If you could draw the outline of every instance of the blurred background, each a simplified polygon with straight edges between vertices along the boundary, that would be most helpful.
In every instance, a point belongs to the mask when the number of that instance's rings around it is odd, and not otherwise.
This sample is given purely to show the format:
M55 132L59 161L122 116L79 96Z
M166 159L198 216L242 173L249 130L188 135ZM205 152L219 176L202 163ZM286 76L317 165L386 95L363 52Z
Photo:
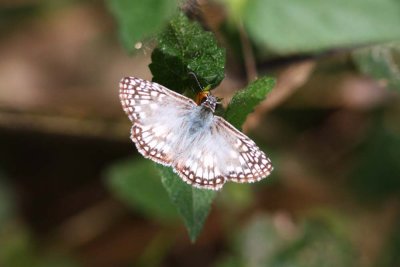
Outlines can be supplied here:
M117 86L120 79L129 75L152 80L148 66L155 40L137 44L135 53L129 54L120 43L118 36L119 27L106 1L49 1L20 0L0 2L0 266L80 266L87 267L130 266L373 266L400 267L400 45L400 4L394 1L352 0L335 2L258 0L250 1L188 1L180 6L192 18L214 33L220 45L227 52L226 77L214 93L228 102L234 93L256 77L266 75L277 78L277 86L247 119L243 129L268 154L275 166L273 174L264 181L249 185L226 184L214 201L211 212L197 241L191 244L183 224L160 182L157 170L137 152L129 137L130 124L119 103ZM151 21L158 16L156 12L145 16ZM131 1L140 8L144 1Z

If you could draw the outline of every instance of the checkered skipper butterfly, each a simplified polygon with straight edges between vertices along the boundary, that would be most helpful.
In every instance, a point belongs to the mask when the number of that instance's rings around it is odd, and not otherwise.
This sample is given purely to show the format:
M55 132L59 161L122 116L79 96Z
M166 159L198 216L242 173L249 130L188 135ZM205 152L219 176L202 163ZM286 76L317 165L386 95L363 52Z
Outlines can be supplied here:
M217 103L217 98L210 94L205 94L202 103L197 104L192 100L156 83L132 77L126 77L121 80L119 86L119 94L122 106L124 110L133 124L131 131L131 138L139 151L143 156L163 165L171 166L178 175L187 183L199 188L218 190L222 188L225 182L230 181L242 183L259 181L269 175L273 169L271 162L252 140L236 129L224 119L213 114Z

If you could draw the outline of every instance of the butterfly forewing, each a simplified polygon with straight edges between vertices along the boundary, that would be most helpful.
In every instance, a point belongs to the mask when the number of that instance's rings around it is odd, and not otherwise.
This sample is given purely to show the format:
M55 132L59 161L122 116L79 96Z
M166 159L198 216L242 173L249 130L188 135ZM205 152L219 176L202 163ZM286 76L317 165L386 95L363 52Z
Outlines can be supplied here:
M141 154L159 163L166 165L171 165L171 143L176 142L176 136L174 132L176 125L195 104L192 100L176 93L156 83L132 77L127 77L122 79L119 86L120 90L119 94L123 109L133 123L131 131L131 137Z
M211 114L208 121L198 114L200 109L191 99L174 92L156 83L132 77L121 79L120 86L120 99L124 110L132 122L131 137L139 151L144 156L164 165L172 166L175 172L186 182L196 187L217 190L221 188L226 181L243 182L255 182L269 175L273 169L270 161L254 142L222 118Z
M139 122L141 117L148 115L147 112L154 113L158 108L164 104L169 106L178 105L178 107L190 108L190 107L195 105L195 102L188 98L166 88L156 83L141 79L132 77L126 77L121 80L119 86L119 94L121 103L124 110L133 123Z

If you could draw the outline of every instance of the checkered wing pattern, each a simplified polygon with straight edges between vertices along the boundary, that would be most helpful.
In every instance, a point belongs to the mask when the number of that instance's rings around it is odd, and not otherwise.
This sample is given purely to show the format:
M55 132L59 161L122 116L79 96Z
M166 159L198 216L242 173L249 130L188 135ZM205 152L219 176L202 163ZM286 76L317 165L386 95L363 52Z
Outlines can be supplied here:
M273 169L270 161L254 142L222 118L207 112L205 113L190 99L174 92L156 83L132 77L122 78L120 85L120 99L124 110L132 122L131 137L139 152L146 157L164 165L172 166L175 172L187 183L199 188L203 188L217 190L221 188L225 182L230 181L242 183L259 181L270 174Z
M177 163L175 168L179 175L188 183L200 188L219 190L223 186L225 182L230 181L241 183L250 183L258 181L266 177L272 172L273 168L270 160L256 145L251 139L236 129L224 119L214 115L214 120L210 131L205 132L195 141L196 145L182 158Z
M177 142L176 127L185 117L196 104L190 99L174 92L156 83L132 77L127 77L120 80L119 91L120 100L124 110L133 124L131 131L131 138L140 153L144 156L164 165L172 165L173 155L172 145Z

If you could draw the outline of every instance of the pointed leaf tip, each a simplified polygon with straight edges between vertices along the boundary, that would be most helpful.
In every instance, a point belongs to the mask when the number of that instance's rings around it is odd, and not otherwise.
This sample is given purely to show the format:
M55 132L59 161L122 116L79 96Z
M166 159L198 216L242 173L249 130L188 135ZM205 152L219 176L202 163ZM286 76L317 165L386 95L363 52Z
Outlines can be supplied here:
M169 195L169 197L183 219L191 240L194 243L202 229L211 207L212 202L216 195L216 192L211 190L198 189L185 183L181 178L176 175L170 167L158 166L162 177L162 182Z

